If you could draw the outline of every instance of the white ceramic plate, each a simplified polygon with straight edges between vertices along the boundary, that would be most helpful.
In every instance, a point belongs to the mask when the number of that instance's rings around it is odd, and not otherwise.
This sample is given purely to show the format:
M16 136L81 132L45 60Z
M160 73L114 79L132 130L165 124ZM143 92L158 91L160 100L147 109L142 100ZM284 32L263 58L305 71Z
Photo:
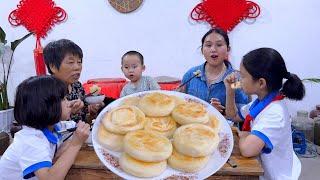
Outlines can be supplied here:
M146 91L138 93L133 94L119 99L111 103L101 111L96 120L93 127L92 134L92 140L94 149L101 162L111 171L121 177L125 179L135 180L138 179L156 179L177 178L204 179L210 176L216 172L226 163L232 152L234 143L233 138L232 131L229 125L226 120L216 109L206 102L196 97L186 94L174 91L164 91L161 90L157 91ZM116 152L103 148L99 143L97 137L97 132L100 125L105 113L116 107L118 107L123 100L128 97L138 96L141 97L147 94L153 92L158 92L170 95L174 95L182 98L188 101L194 101L198 102L202 104L206 107L210 114L215 115L220 121L221 126L219 134L220 138L220 142L217 149L211 156L209 161L205 167L201 170L195 173L185 173L181 171L173 169L168 165L166 170L160 175L156 177L152 178L139 178L131 175L125 172L120 168L118 160L120 156L120 152Z

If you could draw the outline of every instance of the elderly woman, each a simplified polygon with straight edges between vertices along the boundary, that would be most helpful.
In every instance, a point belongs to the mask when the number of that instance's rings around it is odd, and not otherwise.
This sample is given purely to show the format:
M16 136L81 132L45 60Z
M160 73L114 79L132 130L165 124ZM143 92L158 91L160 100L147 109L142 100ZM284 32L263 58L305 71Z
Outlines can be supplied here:
M82 68L82 62L83 54L81 49L78 45L71 41L66 39L60 39L62 40L53 41L46 45L43 51L45 63L48 70L50 74L63 81L67 84L68 88L68 93L66 97L70 101L72 111L71 120L78 122L79 120L86 121L86 116L89 112L91 115L96 115L97 111L104 105L104 103L88 105L89 104L84 103L85 93L84 89L79 81L80 76Z

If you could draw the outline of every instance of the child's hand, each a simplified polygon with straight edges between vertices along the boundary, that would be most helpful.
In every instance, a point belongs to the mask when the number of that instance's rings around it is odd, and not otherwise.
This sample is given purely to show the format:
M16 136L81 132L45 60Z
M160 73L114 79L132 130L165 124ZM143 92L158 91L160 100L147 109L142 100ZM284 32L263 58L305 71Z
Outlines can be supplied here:
M70 101L70 106L72 114L75 114L79 112L84 106L84 104L82 100L81 99L78 99Z
M221 113L224 114L225 110L225 108L222 104L221 106L221 101L220 103L219 99L215 98L211 98L210 103L212 105Z
M90 131L90 125L82 121L79 121L77 124L77 128L75 132L74 133L71 143L72 145L76 146L80 145L81 146L87 139L89 135Z
M235 83L237 79L236 75L234 74L236 73L232 73L227 76L226 77L224 80L224 83L227 90L233 89L232 87L231 89L231 84Z

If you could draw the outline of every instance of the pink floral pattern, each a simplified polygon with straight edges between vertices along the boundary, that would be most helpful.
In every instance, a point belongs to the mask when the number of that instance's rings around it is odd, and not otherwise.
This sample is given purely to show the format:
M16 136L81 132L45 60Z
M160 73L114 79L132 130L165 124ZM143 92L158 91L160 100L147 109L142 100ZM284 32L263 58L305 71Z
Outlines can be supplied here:
M222 133L220 131L219 136L221 140L219 143L218 148L218 150L221 156L225 158L226 156L227 158L228 152L231 146L230 137L228 134Z
M195 174L196 175L191 174L193 175L182 173L178 173L180 174L174 174L165 178L164 180L194 180L198 179L197 175Z
M103 155L105 160L112 166L115 168L119 168L120 167L119 163L119 159L116 157L110 154L105 150L102 149L101 151Z
M193 102L198 103L202 105L206 108L208 107L208 105L203 103L199 100L191 98L186 97L185 100L188 102Z

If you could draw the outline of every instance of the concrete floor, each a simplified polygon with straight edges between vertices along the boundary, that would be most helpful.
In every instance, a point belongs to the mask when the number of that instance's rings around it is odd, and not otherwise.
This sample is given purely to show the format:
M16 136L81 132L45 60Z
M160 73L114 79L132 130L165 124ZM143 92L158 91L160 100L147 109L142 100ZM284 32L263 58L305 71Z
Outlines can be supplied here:
M316 180L320 179L320 155L316 156L318 157L312 158L305 158L299 157L300 160L302 165L302 169L301 174L299 180ZM318 151L320 154L320 148L318 145Z
M319 156L316 158L300 158L302 165L302 169L301 174L299 180L315 180L320 179L320 160Z
M318 157L311 158L307 158L299 157L299 158L301 162L302 167L300 176L299 180L316 180L320 179L320 155L316 156ZM320 153L320 146L317 146L318 153Z

